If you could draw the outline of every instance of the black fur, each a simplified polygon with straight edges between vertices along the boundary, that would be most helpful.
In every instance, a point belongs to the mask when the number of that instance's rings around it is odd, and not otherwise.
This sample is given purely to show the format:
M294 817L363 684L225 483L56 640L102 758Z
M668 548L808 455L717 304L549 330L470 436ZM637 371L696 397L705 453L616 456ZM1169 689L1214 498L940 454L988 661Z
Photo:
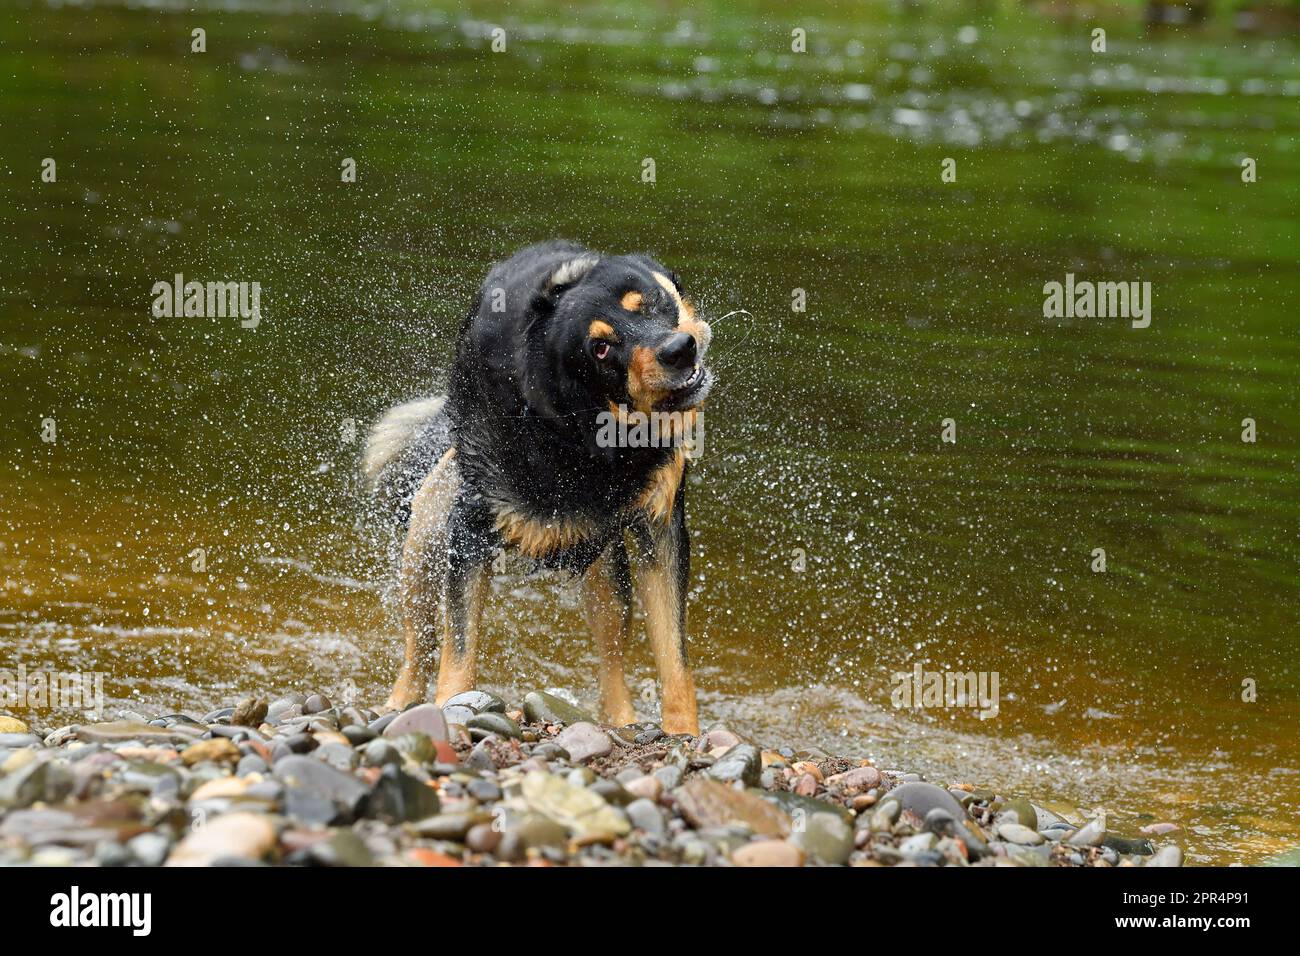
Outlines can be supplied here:
M677 281L670 271L646 255L604 257L575 283L550 287L547 280L564 264L593 253L571 242L555 241L528 247L491 269L460 331L444 410L423 428L407 461L401 497L407 502L425 473L452 444L464 485L453 519L462 546L490 552L502 544L492 526L491 501L509 501L542 521L577 517L598 530L578 545L546 555L541 563L581 573L638 519L627 508L645 487L653 471L674 454L671 448L602 448L597 445L598 414L608 411L608 402L629 403L625 362L635 344L654 348L677 326L677 306L652 275L657 272ZM593 360L588 339L589 324L596 319L616 323L623 355L604 365ZM630 315L618 303L628 290L641 291L645 305Z

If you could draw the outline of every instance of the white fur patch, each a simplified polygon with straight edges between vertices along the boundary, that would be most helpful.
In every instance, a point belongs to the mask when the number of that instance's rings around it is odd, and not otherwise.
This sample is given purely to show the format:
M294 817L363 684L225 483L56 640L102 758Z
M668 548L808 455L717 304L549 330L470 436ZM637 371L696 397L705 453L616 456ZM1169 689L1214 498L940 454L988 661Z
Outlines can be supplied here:
M361 466L363 481L367 487L373 489L385 467L403 453L410 445L421 426L439 413L446 401L445 395L409 401L388 410L380 420L373 426L368 435Z
M586 254L567 261L557 268L551 275L548 281L548 287L554 287L573 284L581 279L599 263L599 256L592 254Z

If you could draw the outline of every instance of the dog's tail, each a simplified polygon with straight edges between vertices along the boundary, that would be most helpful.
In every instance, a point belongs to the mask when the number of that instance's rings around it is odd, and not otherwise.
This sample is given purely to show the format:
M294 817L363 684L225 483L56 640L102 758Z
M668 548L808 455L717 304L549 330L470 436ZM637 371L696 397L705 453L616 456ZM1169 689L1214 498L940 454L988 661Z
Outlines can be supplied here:
M450 425L445 409L445 395L415 399L389 409L369 431L361 462L362 485L382 506L396 508L395 518L403 518L409 507L410 499L431 468L451 444Z

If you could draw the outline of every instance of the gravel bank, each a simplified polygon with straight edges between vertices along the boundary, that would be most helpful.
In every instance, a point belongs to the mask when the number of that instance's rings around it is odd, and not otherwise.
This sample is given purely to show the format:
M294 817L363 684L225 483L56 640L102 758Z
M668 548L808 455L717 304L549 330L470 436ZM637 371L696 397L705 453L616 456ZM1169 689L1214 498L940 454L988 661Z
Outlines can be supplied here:
M0 864L131 866L257 865L366 866L554 865L863 866L1178 866L1183 859L1166 823L1139 834L1108 833L1104 818L1064 820L1019 794L995 794L963 782L945 788L903 771L820 751L767 750L719 725L696 738L667 736L653 723L608 729L562 697L536 691L511 704L488 692L470 691L440 707L424 703L394 715L332 702L318 694L248 701L203 716L122 714L114 721L44 729L0 715Z

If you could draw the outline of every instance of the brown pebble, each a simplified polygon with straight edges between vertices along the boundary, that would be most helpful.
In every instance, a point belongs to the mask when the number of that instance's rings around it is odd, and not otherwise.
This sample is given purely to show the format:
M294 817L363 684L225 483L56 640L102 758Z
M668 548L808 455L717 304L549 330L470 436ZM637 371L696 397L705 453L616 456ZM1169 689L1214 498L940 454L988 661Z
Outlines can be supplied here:
M731 859L735 865L745 867L798 867L803 865L804 856L800 848L785 840L760 840L744 845L733 852Z
M470 828L465 837L465 845L472 851L480 853L494 853L501 842L501 833L494 829L491 824L477 824Z

